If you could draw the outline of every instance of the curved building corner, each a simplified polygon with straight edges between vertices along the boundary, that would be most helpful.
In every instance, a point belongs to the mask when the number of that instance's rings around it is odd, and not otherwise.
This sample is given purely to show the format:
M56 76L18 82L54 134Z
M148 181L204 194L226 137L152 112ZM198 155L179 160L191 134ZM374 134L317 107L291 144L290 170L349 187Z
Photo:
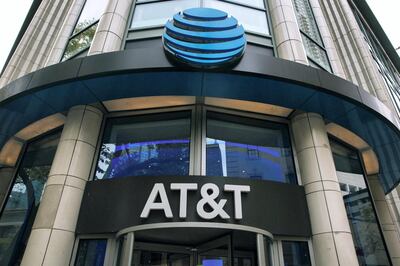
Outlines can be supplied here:
M400 265L400 119L400 89L399 58L365 2L348 0L184 0L151 1L147 0L43 0L34 2L10 54L0 79L0 265L80 265L191 266L376 265Z

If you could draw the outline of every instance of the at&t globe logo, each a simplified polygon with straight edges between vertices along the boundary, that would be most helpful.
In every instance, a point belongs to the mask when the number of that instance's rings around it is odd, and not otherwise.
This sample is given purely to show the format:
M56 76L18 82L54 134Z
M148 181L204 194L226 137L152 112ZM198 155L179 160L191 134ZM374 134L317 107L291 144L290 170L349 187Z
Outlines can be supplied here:
M238 25L238 21L233 17L229 16L226 12L210 8L191 8L175 15L172 20L168 21L165 26L165 32L163 35L163 42L166 53L182 62L196 67L209 68L218 67L238 61L243 54L246 45L246 41L243 27Z

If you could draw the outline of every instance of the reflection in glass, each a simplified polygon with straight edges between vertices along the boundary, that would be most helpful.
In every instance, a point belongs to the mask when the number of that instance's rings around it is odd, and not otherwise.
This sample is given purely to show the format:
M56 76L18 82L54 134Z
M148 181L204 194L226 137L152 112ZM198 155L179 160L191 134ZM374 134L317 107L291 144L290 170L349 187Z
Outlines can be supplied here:
M349 221L358 260L360 265L370 266L375 265L390 265L390 264L383 240L367 185L364 178L361 162L356 151L335 141L330 140L330 142L338 178L346 209L347 214Z
M304 45L306 49L307 56L317 64L326 70L331 71L331 70L327 54L323 47L323 43L319 32L317 24L314 17L312 9L308 0L293 0L296 13L297 20L302 34L302 38Z
M76 257L75 266L103 266L104 262L107 244L107 239L80 239Z
M330 69L330 66L326 51L319 46L309 38L302 34L302 39L306 49L307 55L313 60L320 65L325 69Z
M265 35L269 35L269 28L266 13L265 11L249 8L238 5L227 3L222 1L212 0L204 0L204 6L207 7L214 8L222 10L226 12L230 15L236 18L239 22L239 24L242 24L245 30L251 32Z
M284 265L287 266L311 266L310 253L309 255L308 243L304 241L282 241L282 245L284 261Z
M262 0L230 0L230 2L234 2L237 3L254 7L263 9L265 8L264 3L264 1Z
M78 54L88 48L89 48L94 37L95 32L98 24L96 23L69 40L63 56L63 61L68 59Z
M0 265L16 264L21 259L40 201L44 185L46 182L59 139L60 134L56 133L36 141L29 144L27 148L13 184L4 209L0 217Z
M74 34L78 33L80 31L96 21L99 20L106 7L106 5L108 1L106 0L87 0L85 3L84 7L80 15L74 30L73 33Z
M164 26L168 19L170 19L176 14L186 9L196 7L200 7L200 0L174 0L172 1L167 1L151 3L141 4L135 7L134 13L131 24L131 29L135 29L140 28L147 27Z
M249 125L226 121L235 117L217 114L211 115L207 121L206 164L206 174L209 176L218 176L241 177L255 179L261 179L296 184L296 180L293 163L292 154L287 128L284 125L270 122L254 120L254 125ZM248 122L253 120L246 119ZM213 116L218 119L212 119Z
M166 265L171 266L179 266L190 265L190 254L183 254L174 252L170 252L138 250L134 250L132 264L132 266L162 266Z
M312 10L308 0L293 0L296 13L298 24L299 22L299 28L311 38L316 42L322 45L322 41L319 32L316 22L314 18Z
M98 165L96 172L96 179L103 179L125 177L129 176L188 175L189 171L190 126L189 113L184 112L182 113L124 118L110 120L107 126L103 142L100 153Z

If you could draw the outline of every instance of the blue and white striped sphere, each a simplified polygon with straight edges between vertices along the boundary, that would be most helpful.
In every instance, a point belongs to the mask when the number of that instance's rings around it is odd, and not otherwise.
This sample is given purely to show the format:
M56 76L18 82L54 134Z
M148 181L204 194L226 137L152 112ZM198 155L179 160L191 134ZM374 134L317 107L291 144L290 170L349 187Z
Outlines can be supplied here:
M246 41L243 27L238 25L238 21L233 17L228 17L227 13L216 9L208 8L191 8L173 16L173 20L169 20L165 26L165 31L163 35L163 42L165 50L170 54L181 61L193 66L210 68L220 66L235 61L241 57L244 51L246 45Z

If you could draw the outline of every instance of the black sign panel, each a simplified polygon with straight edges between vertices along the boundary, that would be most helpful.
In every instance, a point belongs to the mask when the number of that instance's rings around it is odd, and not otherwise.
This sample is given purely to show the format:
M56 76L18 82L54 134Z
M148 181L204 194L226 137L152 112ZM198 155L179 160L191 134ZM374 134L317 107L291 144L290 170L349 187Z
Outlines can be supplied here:
M269 181L235 178L195 176L173 177L156 177L145 176L87 182L80 213L77 228L77 234L115 233L125 228L137 225L156 223L175 222L212 222L237 224L255 227L265 230L275 235L310 236L310 225L304 190L302 186L292 185ZM222 198L227 200L222 209L229 215L230 219L223 219L219 216L208 221L199 216L196 210L197 203L202 199L200 188L207 183L217 184L221 192L215 200L217 204ZM163 210L151 210L147 218L141 218L140 216L151 192L156 182L164 185L173 216L172 218L167 218ZM180 196L180 191L170 189L170 183L197 183L199 188L195 191L188 191L187 198L187 218L179 218ZM250 186L250 192L241 193L242 209L242 219L235 219L234 210L234 192L224 191L225 184ZM211 207L207 205L204 210L213 211ZM157 197L156 202L160 202L160 197Z

